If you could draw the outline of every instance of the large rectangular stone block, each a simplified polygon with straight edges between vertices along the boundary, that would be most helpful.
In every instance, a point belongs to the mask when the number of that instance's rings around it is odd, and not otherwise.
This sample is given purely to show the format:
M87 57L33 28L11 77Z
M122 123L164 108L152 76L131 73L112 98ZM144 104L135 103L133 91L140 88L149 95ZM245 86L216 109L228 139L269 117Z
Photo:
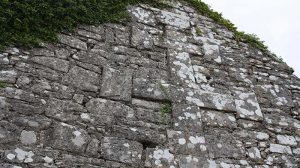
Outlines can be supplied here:
M71 68L69 72L64 76L63 77L62 82L64 83L72 85L72 86L85 91L98 91L98 90L100 87L100 76L99 74L82 68L77 66L76 66L72 68Z
M109 67L108 67L104 69L100 94L101 96L110 98L116 100L130 101L131 100L132 82L132 77L133 71L129 69L119 70L114 69Z
M139 166L141 163L141 159L143 150L143 146L139 143L134 141L130 141L122 138L110 137L104 137L102 141L101 150L101 154L103 158L108 160L117 161L124 163L127 163L132 165L135 167Z

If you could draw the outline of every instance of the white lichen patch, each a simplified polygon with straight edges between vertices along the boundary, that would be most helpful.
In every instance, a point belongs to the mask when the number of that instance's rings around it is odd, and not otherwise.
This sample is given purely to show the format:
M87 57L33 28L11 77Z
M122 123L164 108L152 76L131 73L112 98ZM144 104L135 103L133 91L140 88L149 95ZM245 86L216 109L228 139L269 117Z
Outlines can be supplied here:
M189 141L193 144L200 144L201 142L201 144L205 143L205 138L203 137L194 136L190 136L189 139Z
M21 138L20 136L21 143L25 144L26 145L34 144L37 140L37 139L36 135L34 131L29 131L23 130L21 133Z
M188 96L186 98L187 101L196 105L200 107L203 107L204 105L204 103L199 99Z
M127 143L126 143L122 145L128 148L131 146Z
M16 153L16 156L19 161L23 161L24 163L28 163L33 162L32 156L33 158L34 154L32 151L30 151L28 152L23 150L19 148L17 148L13 151Z
M269 135L267 133L261 132L257 132L256 134L256 138L259 140L268 140L269 139Z
M178 142L181 146L182 145L186 144L186 140L184 138L180 138L179 140L178 138Z
M130 130L136 132L138 130L135 128L130 128Z
M53 162L53 159L47 156L46 156L42 158L47 164L48 162L48 164Z
M7 159L11 160L15 159L16 156L13 154L9 153L6 157L7 157Z
M76 130L76 131L73 132L73 135L75 135L75 138L72 139L72 141L76 146L81 147L85 142L85 138L83 137L81 132Z
M260 107L257 101L256 97L254 93L244 93L237 91L238 97L240 99L236 99L235 102L237 111L237 115L238 113L239 117L244 118L255 120L261 120L263 119L263 115L261 111Z
M167 161L168 163L172 163L174 160L174 155L169 152L169 149L158 149L154 151L152 155L149 156L149 158L153 158L155 160L154 162L156 166L160 167L164 166L162 164L162 161Z
M157 20L158 19L163 23L174 26L180 28L185 29L189 27L190 27L190 18L184 15L181 15L173 13L166 11L160 11L160 15L159 13Z
M81 113L80 117L82 117L80 118L86 121L93 121L88 113Z

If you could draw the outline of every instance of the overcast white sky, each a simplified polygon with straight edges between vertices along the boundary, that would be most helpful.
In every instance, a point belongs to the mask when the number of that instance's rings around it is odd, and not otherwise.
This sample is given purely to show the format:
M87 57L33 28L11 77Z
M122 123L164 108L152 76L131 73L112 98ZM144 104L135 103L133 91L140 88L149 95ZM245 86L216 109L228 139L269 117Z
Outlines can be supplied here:
M214 10L222 13L224 17L232 22L237 26L239 30L244 31L247 33L253 33L258 35L262 39L272 52L282 57L285 62L295 70L294 74L300 77L300 0L202 0L211 6Z

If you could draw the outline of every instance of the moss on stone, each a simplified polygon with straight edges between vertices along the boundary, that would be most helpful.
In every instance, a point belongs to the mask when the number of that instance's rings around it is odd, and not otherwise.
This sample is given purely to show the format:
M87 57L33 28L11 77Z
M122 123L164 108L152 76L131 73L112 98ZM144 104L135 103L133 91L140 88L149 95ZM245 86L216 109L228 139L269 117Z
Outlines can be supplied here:
M0 81L0 89L7 87L8 85L6 82Z

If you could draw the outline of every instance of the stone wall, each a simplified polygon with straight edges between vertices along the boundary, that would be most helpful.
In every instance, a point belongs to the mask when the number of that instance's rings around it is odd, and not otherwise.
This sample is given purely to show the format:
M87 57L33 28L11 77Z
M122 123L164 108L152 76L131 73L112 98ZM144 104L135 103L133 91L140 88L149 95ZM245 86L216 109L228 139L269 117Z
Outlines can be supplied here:
M144 5L127 7L133 21L117 24L107 24L99 26L79 26L74 34L59 34L60 44L47 44L43 47L27 50L12 48L0 55L0 80L3 84L0 94L0 167L9 168L46 167L121 168L144 167L176 168L221 167L225 168L252 167L260 168L275 167L299 167L300 153L300 79L293 75L289 67L275 58L243 43L235 41L233 34L210 19L196 13L193 8L176 2L171 2L172 8L158 9Z

